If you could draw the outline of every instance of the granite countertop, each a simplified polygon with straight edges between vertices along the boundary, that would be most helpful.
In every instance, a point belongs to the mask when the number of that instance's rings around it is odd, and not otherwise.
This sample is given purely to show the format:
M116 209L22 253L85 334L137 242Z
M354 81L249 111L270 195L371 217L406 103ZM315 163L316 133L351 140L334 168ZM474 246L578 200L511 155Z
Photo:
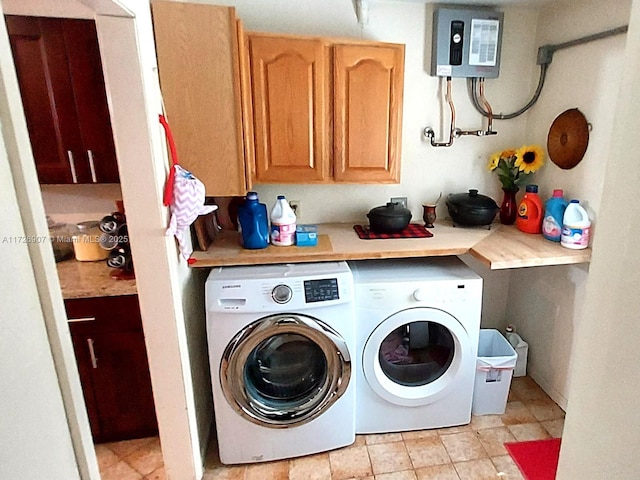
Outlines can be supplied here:
M106 265L106 261L88 262L82 262L72 259L56 263L62 294L64 299L70 299L111 296L130 295L137 294L136 280L127 280L115 279L111 275L114 270Z

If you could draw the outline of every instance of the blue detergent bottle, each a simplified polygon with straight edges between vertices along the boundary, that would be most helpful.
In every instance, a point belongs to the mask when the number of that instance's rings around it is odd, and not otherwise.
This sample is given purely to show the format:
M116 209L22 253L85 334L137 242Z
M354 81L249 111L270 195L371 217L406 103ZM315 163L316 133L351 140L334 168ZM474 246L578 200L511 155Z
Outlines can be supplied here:
M241 230L242 240L243 247L247 249L262 249L267 247L269 242L269 233L267 209L265 204L259 202L257 192L249 192L246 196L245 201L238 209L238 219Z
M568 202L563 196L563 189L553 189L553 195L545 203L545 211L542 226L542 233L545 238L551 241L560 242L562 233L563 218Z

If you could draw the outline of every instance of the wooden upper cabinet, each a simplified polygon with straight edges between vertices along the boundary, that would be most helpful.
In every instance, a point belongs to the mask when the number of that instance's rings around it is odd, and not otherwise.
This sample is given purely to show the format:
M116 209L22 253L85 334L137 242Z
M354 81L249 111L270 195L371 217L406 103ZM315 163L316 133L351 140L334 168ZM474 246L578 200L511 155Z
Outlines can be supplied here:
M117 160L104 82L95 21L87 20L7 15L5 17L34 158L40 183L47 184L76 183L119 183Z
M310 38L249 33L249 63L252 109L254 160L252 174L256 183L399 183L400 173L401 123L404 73L404 45L359 41L339 43L327 38Z
M404 57L404 45L251 32L244 33L232 7L158 0L151 4L152 8L160 82L168 121L172 128L180 163L204 183L209 196L243 196L253 183L399 183Z
M255 167L254 178L257 183L310 183L328 181L330 174L330 146L329 51L324 41L313 39L305 39L256 34L250 34L248 38L251 79L251 91L253 106L253 124L255 143Z
M343 44L334 46L334 177L337 182L398 183L400 175L400 160L404 62L404 45L371 45Z
M241 89L240 52L237 21L234 8L213 5L163 1L152 2L152 9L160 82L166 113L175 141L180 164L203 182L208 196L226 196L245 195L249 185L245 169L244 134Z

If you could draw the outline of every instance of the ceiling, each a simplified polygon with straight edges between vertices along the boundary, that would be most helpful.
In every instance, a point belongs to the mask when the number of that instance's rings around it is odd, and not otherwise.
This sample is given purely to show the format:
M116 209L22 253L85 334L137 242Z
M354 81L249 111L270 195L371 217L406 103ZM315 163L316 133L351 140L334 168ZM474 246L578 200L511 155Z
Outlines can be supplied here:
M472 0L394 0L396 1L414 3L435 3L460 4L470 6L502 6L509 5L532 6L540 6L548 4L555 3L555 0L488 0L484 1Z

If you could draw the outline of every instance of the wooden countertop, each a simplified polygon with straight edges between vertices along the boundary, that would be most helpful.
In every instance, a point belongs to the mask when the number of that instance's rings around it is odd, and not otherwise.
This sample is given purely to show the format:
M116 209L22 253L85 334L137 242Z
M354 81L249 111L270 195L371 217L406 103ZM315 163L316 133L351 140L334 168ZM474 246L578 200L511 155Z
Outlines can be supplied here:
M71 259L56 264L63 297L65 299L129 295L137 294L136 280L123 280L115 279L110 275L114 270L107 266L105 261L91 262L82 262Z
M514 226L492 224L491 229L453 227L450 222L437 222L430 238L361 240L353 229L353 224L318 224L318 244L313 247L278 247L270 245L265 249L249 250L241 248L239 232L225 231L218 234L207 251L196 251L192 254L191 267L210 267L217 266L286 263L300 263L322 261L460 255L469 253L493 270L548 265L585 263L590 261L591 249L577 250L567 249L538 235L522 233Z

